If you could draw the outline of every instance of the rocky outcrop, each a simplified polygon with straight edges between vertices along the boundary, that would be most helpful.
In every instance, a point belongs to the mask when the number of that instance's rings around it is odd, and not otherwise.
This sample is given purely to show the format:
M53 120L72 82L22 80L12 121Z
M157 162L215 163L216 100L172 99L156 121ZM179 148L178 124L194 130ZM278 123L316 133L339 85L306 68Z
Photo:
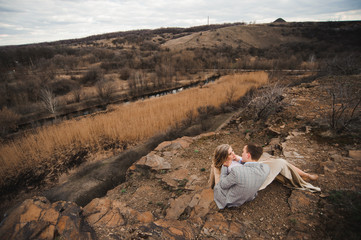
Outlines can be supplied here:
M58 239L95 239L95 234L84 220L82 213L82 208L71 202L60 201L52 204L44 197L34 197L23 202L20 206L13 210L0 227L0 233L1 239Z

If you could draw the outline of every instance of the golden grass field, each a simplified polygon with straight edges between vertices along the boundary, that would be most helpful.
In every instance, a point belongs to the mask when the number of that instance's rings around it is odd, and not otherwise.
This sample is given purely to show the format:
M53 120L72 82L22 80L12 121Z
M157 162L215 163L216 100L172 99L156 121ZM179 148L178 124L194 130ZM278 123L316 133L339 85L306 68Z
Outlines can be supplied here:
M55 161L68 161L65 159L73 153L85 148L91 152L99 151L104 143L115 142L135 143L149 138L158 133L162 133L175 126L185 119L190 110L197 114L197 107L211 105L218 107L227 100L227 93L234 88L234 99L240 98L252 87L256 87L268 83L268 74L264 72L251 72L253 73L237 74L224 76L215 82L204 86L185 90L179 93L116 106L112 106L112 111L102 114L98 114L78 119L65 121L59 124L40 128L34 132L12 142L0 146L0 187L9 178L17 177L30 169L40 169L44 166L49 166Z

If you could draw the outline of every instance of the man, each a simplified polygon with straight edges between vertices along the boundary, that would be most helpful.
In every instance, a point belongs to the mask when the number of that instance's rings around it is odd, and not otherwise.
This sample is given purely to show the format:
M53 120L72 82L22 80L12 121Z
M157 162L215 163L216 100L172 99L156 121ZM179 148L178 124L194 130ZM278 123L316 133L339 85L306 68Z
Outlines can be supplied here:
M214 188L214 199L219 209L222 209L226 207L232 207L239 206L255 198L260 187L266 179L270 171L269 165L257 162L263 152L262 148L252 144L248 144L243 148L242 159L243 164L236 165L231 168L229 173L227 173L228 167L230 167L233 161L236 157L231 147L228 148L228 158L217 158L218 154L215 153L215 162L217 165L217 159L223 162L219 181Z

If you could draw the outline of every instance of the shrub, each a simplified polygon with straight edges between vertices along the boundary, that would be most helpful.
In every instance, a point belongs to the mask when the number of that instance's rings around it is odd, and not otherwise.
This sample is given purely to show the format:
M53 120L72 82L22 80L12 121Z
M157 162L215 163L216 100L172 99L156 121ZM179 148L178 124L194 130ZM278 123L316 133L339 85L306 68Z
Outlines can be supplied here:
M1 136L2 136L6 135L9 131L14 130L15 130L17 126L17 122L19 121L20 117L19 115L6 107L4 107L4 108L0 110L0 132Z
M124 80L128 80L130 76L130 69L127 67L125 67L121 69L120 72L120 79Z
M327 229L332 237L335 239L359 239L361 232L359 225L361 221L361 192L357 191L337 190L333 190L326 199L330 204L329 209L332 210L332 218L328 213L325 217L328 215L326 222Z
M352 55L342 56L341 57L337 56L332 59L326 60L323 69L327 74L332 75L346 75L357 74L361 72L361 70L360 57L350 54Z
M114 92L114 89L113 82L109 81L110 80L100 79L96 84L96 90L99 98L103 103L107 104L112 100L112 96Z
M101 70L97 68L92 68L88 70L82 78L82 83L90 85L94 85L95 83L101 79L101 74L102 76Z
M71 92L74 99L74 102L80 102L82 90L79 84L75 84L72 89L72 92Z
M75 81L67 79L61 79L57 81L50 84L50 88L53 89L53 93L56 95L64 95L70 92L74 87L77 83Z
M330 96L330 102L331 108L328 114L329 122L331 129L335 130L336 132L340 132L347 128L349 124L353 121L358 119L357 111L361 103L361 89L354 84L358 84L350 80L340 79L334 79L330 84L326 86L326 90Z
M279 111L282 107L280 103L283 98L282 94L283 94L284 87L283 87L278 83L274 83L276 84L270 84L266 86L259 89L256 93L254 97L250 102L248 107L249 111L255 120L257 121L261 119L266 119L271 115Z
M159 50L159 45L156 43L149 41L144 41L140 46L140 50L143 51L154 51Z

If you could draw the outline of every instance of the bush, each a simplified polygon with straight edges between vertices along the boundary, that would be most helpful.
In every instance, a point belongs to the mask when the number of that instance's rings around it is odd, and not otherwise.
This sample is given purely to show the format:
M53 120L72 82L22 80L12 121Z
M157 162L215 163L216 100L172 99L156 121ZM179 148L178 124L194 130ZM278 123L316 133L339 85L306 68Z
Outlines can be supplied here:
M350 79L346 80L342 79L335 79L326 87L326 91L330 94L330 102L331 108L329 112L329 123L331 128L337 132L341 132L348 127L351 122L358 119L357 110L358 112L361 102L361 89L357 86L357 82L354 82Z
M102 79L96 83L96 89L98 96L102 103L108 104L112 99L112 96L114 92L114 89L113 82L108 80Z
M1 136L2 136L6 135L9 131L14 130L17 128L17 122L19 121L20 117L19 115L6 107L4 107L4 108L0 110L0 131Z
M121 69L120 72L120 79L124 80L128 80L130 76L130 69L126 67L125 67Z
M326 220L326 225L329 232L333 239L359 239L361 232L359 225L361 221L361 192L357 191L337 190L333 190L326 199L332 205L328 208L333 210L331 217L327 214L329 216Z
M149 41L144 41L140 46L140 50L143 51L154 51L159 50L159 45L156 43Z
M339 57L337 56L332 59L326 60L326 61L323 67L323 71L330 75L346 75L357 74L361 72L361 70L360 57L353 55L346 55L348 56Z
M61 79L57 81L50 84L50 88L52 89L54 94L57 95L64 95L70 92L74 87L77 83L75 81L67 79Z
M92 85L93 85L98 81L101 79L101 74L102 76L101 70L97 68L90 68L82 78L82 80L81 80L83 84Z
M277 83L271 84L261 88L254 94L254 98L250 102L248 106L250 115L257 121L263 119L267 119L271 115L279 111L282 107L280 103L283 98L282 94L283 94L284 87Z

